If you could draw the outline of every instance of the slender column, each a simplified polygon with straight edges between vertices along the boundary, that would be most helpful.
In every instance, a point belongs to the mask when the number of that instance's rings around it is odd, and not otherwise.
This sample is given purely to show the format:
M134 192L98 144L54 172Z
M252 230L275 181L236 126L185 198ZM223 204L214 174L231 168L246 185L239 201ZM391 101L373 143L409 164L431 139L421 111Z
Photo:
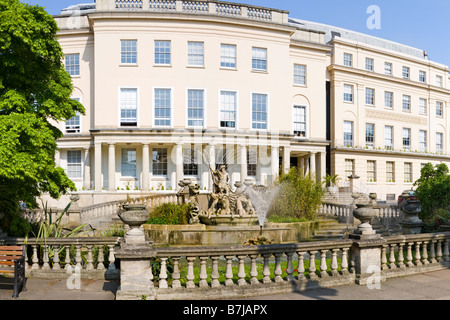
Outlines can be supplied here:
M91 183L90 156L90 147L88 147L84 149L84 188L87 190L91 189Z
M101 143L95 143L94 151L95 153L95 177L94 181L95 185L95 191L101 191L102 189L102 174L101 176L102 170L102 147Z
M213 288L220 287L219 277L218 264L219 256L212 256L211 258L212 262L211 283L211 287Z
M108 163L108 189L111 191L115 190L116 187L115 182L115 146L114 142L109 144Z
M55 166L58 167L60 166L60 150L58 149L56 150L55 151Z
M145 143L143 144L142 155L142 180L141 189L144 191L149 191L149 186L150 180L149 182L150 168L149 147L149 143Z
M326 175L326 152L322 152L318 155L320 155L320 171L318 176L320 180L322 182Z
M184 175L183 172L183 152L182 145L183 144L179 143L175 145L176 160L175 158L176 170L176 187L179 188L178 183L182 180Z
M240 157L241 161L240 174L241 178L240 176L241 183L242 182L246 179L248 175L247 168L247 148L245 145L241 145L240 148Z
M311 175L316 174L316 153L312 152L310 155L310 168L309 172Z
M298 157L299 168L300 172L305 173L305 159L302 157Z
M274 146L272 146L271 149L271 166L272 182L275 181L276 178L279 174L279 148Z
M179 288L181 287L180 276L181 276L179 268L179 263L180 257L172 257L173 263L173 271L172 276L173 280L172 284L172 288Z
M283 149L283 172L286 173L289 171L290 167L290 148L289 146L285 146Z

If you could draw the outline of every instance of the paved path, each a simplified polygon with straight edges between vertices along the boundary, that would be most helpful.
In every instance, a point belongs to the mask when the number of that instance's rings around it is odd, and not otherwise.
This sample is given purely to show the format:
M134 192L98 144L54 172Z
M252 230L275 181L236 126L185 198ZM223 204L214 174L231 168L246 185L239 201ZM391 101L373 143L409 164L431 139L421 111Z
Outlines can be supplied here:
M381 284L380 289L370 289L365 286L351 285L340 286L332 288L322 288L309 290L304 292L262 296L241 300L450 300L450 269L411 276L389 279ZM27 281L27 291L21 293L18 299L12 299L12 278L0 278L0 300L114 300L118 285L117 281L82 280L79 289L69 289L66 280L54 279L54 280L31 278Z

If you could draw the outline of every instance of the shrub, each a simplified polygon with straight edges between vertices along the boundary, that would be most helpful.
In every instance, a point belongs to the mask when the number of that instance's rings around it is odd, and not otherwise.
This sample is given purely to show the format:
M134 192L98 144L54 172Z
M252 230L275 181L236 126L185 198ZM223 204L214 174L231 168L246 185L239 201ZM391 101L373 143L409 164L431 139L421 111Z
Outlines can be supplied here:
M174 203L165 203L158 206L153 209L149 216L148 224L188 224L188 223L192 209L192 206L189 204L185 204L181 205Z
M321 203L321 200L324 192L320 183L316 182L316 178L310 175L305 175L293 166L288 173L282 173L276 183L279 189L278 195L271 204L269 215L274 214L280 216L290 217L300 219L314 220Z

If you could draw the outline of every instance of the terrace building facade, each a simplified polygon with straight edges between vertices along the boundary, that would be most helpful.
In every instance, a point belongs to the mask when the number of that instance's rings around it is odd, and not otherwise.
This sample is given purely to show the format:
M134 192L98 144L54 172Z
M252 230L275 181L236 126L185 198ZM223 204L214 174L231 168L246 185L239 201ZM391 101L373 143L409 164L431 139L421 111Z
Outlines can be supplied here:
M419 175L422 163L450 163L448 106L450 102L448 67L428 60L423 51L397 44L389 46L386 41L327 26L290 18L286 11L218 1L152 0L97 0L95 4L75 6L65 9L55 18L60 28L59 40L64 52L66 69L72 76L74 88L73 97L85 106L87 113L58 124L65 136L58 141L57 165L65 168L88 204L117 199L127 193L176 192L180 179L189 178L200 185L201 190L210 191L213 185L210 170L226 164L231 184L248 179L257 184L268 184L293 165L321 180L327 173L340 175L343 186L351 173L360 176L360 188L388 199L410 188Z

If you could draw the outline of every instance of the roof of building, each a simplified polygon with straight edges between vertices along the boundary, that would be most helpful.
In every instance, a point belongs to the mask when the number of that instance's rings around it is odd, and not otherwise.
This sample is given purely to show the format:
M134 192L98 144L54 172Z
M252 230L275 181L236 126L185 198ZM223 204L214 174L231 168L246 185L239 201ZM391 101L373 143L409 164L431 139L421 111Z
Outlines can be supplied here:
M362 43L397 52L419 58L423 59L427 59L425 51L420 49L409 46L388 40L376 37L346 29L330 25L293 18L289 18L289 25L300 28L314 31L325 32L325 43L332 41L335 37L339 37L360 43ZM70 15L74 14L81 15L87 14L95 11L96 3L86 3L84 4L78 4L65 8L61 10L61 15Z

